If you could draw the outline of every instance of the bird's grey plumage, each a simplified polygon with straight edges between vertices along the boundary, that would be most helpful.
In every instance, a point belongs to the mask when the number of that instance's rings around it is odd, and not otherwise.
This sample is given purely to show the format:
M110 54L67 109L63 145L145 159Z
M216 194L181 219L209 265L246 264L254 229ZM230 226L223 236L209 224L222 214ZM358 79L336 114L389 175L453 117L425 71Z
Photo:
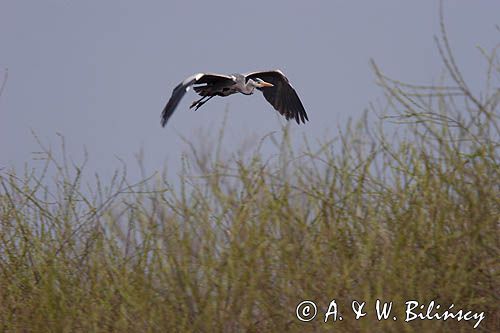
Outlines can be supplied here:
M255 88L263 92L265 98L279 113L285 116L287 120L291 119L295 119L299 124L309 119L302 104L296 92L289 82L285 75L279 70L272 71L252 72L244 75L240 74L226 75L211 73L198 73L187 78L181 83L175 87L169 100L162 113L161 120L161 125L165 126L180 101L187 91L194 85L194 89L202 98L194 102L191 106L197 109L214 96L220 96L224 97L235 93L252 94Z

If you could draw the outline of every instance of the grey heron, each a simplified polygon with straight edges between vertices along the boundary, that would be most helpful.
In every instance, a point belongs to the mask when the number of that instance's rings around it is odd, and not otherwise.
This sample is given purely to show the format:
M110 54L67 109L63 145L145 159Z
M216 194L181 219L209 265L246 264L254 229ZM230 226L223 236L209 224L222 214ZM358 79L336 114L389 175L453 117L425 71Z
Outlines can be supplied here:
M247 95L253 94L255 88L261 91L268 102L282 115L288 120L295 119L298 124L305 123L308 118L305 109L294 88L292 87L287 78L280 70L273 70L269 71L261 71L244 74L237 74L227 75L212 73L201 73L195 74L187 78L174 88L172 94L161 115L161 125L164 127L178 105L180 101L187 91L193 86L194 91L202 97L191 104L190 108L198 109L209 100L216 96L225 97L237 93L241 93Z

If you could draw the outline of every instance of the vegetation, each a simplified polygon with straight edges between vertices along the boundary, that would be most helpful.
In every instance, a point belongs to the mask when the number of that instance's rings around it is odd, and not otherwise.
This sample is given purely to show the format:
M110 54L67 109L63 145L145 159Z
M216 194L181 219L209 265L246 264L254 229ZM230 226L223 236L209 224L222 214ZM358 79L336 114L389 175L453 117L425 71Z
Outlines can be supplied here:
M440 86L415 86L390 79L373 63L374 72L387 98L383 107L371 108L379 121L366 116L355 125L348 125L338 137L323 142L313 149L305 137L303 150L297 152L290 143L290 130L284 127L278 140L265 136L253 152L222 158L220 141L214 152L192 146L188 155L182 156L184 167L174 182L159 174L136 184L129 184L124 169L106 184L97 176L94 186L85 186L83 165L75 166L42 147L45 164L44 169L28 169L25 173L3 170L0 174L0 331L40 332L45 331L74 332L110 331L121 332L289 332L316 331L361 332L418 332L471 331L475 321L414 320L405 324L405 300L417 300L426 305L433 299L445 310L452 302L456 308L486 313L477 331L498 332L500 327L499 295L500 243L499 91L500 63L496 51L484 53L487 64L486 89L475 95L462 77L444 36L438 43L446 73ZM312 300L318 305L318 316L308 323L296 319L296 306L303 300ZM394 301L393 313L399 320L377 320L374 309L375 300ZM324 323L324 314L332 298L336 300L344 320ZM355 321L350 301L366 301L366 316ZM275 142L276 155L267 159L261 151L263 144ZM46 175L51 167L58 171L53 179Z

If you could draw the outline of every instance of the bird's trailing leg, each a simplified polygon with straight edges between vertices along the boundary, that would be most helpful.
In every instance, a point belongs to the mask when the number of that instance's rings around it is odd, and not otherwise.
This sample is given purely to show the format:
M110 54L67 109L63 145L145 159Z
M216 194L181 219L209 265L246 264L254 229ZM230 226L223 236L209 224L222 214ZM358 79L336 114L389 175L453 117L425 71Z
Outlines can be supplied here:
M189 108L190 108L190 109L194 107L204 99L209 96L204 96L202 97L198 100L194 101Z
M198 100L195 101L191 104L190 109L194 107L195 107L195 111L199 108L209 100L214 97L213 95L211 96L204 96ZM203 99L208 98L205 100Z

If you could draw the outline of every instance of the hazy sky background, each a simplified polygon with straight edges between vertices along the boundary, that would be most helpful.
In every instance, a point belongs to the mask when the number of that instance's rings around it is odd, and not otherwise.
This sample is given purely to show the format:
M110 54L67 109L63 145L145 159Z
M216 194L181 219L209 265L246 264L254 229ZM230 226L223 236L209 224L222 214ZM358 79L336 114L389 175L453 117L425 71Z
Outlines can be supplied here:
M280 127L282 120L260 94L213 99L195 113L187 109L196 96L191 92L187 94L165 128L160 128L160 114L174 87L187 76L200 71L228 73L280 68L287 74L303 101L311 121L304 125L292 125L294 134L312 139L335 135L350 116L358 117L370 102L383 97L368 64L372 57L388 75L406 81L427 84L438 79L442 66L432 37L439 33L438 1L260 1L146 1L0 0L0 79L8 67L8 80L0 100L0 168L19 167L33 158L32 152L39 150L30 130L35 130L43 142L58 146L57 132L65 136L70 154L80 161L85 146L90 154L89 169L105 173L120 166L116 156L130 163L142 147L148 170L160 170L166 162L172 168L178 167L179 153L187 148L179 136L196 137L199 133L217 130L224 116L224 109L229 108L225 146L229 152L248 137L259 137ZM500 1L445 1L445 17L451 43L465 77L479 88L486 66L476 46L491 48L498 42L499 32L494 26L499 23Z

